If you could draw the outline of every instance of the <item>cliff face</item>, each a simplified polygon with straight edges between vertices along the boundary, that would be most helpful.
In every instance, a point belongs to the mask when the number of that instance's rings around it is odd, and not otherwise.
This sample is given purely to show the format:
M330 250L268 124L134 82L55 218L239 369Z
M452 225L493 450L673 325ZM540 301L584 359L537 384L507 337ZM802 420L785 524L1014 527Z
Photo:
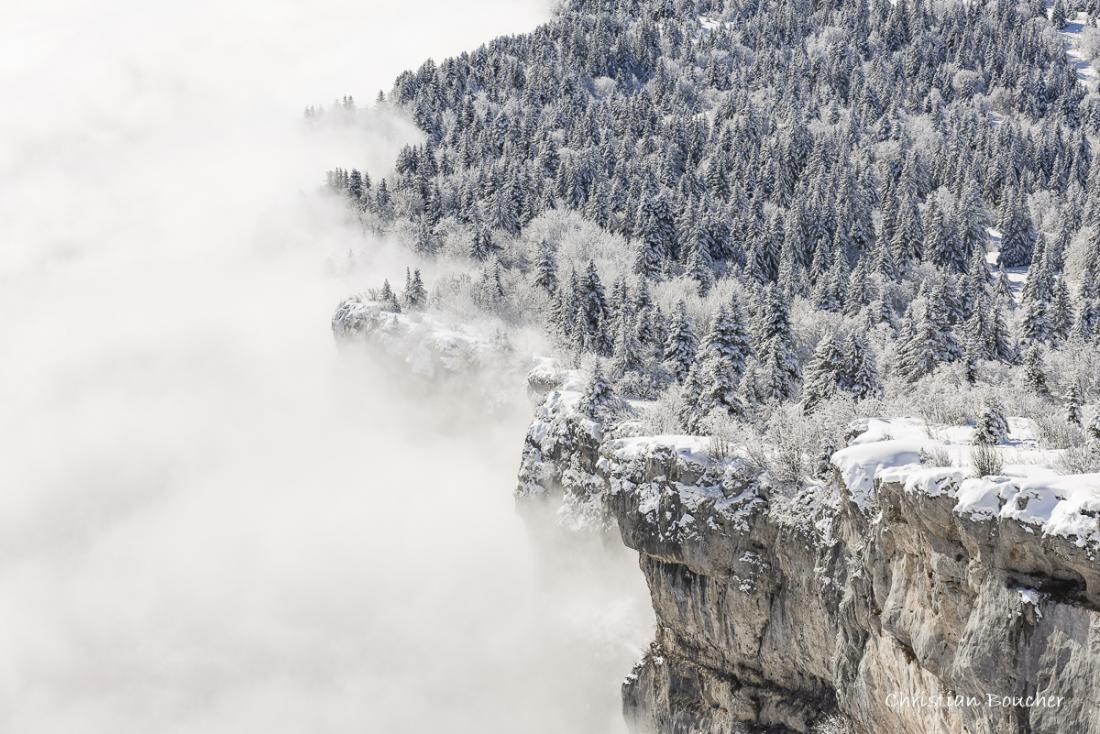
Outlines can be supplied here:
M552 391L528 434L518 495L521 505L557 506L562 516L577 520L576 508L618 531L625 545L638 550L657 619L656 641L623 686L624 712L633 729L640 732L812 731L833 714L851 731L913 733L1100 732L1100 499L1100 476L1065 486L1000 480L963 480L957 471L911 465L909 449L887 441L845 449L834 456L834 479L791 494L769 490L766 478L737 457L712 457L704 439L680 436L613 438L591 425L579 430L568 399Z

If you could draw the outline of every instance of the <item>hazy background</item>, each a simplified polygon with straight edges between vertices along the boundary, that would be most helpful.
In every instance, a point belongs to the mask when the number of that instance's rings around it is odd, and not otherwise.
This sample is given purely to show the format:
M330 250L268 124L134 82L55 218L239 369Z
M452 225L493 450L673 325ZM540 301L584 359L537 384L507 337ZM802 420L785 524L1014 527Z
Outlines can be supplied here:
M469 48L500 34L529 30L550 13L544 0L455 2L197 0L193 2L37 0L0 5L0 468L0 730L9 734L375 732L527 732L614 731L618 724L618 684L649 630L641 576L625 557L550 594L532 573L533 555L509 497L529 408L520 400L488 421L471 402L426 393L369 363L337 358L326 323L337 301L402 268L407 256L376 243L371 271L336 275L330 264L363 241L313 193L330 167L358 165L380 175L415 131L404 121L373 116L358 130L307 130L300 109L349 93L366 103L402 69ZM453 430L476 420L478 432Z

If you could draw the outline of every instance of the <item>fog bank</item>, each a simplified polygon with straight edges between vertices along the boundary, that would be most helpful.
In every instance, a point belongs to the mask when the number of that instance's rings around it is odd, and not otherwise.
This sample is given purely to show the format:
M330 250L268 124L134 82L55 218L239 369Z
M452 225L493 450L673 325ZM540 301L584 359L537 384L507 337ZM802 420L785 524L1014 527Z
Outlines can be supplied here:
M358 165L380 175L415 130L399 118L372 116L358 129L308 130L300 109L349 93L366 102L401 70L534 25L549 12L544 2L419 3L202 1L184 4L41 0L0 11L0 88L12 102L0 116L0 233L0 396L6 409L0 416L0 730L14 734L153 732L513 732L609 731L619 728L617 690L649 622L640 576L624 557L614 577L582 578L552 604L531 574L534 560L509 496L529 408L519 400L489 420L470 399L445 400L369 361L338 359L326 323L339 299L403 268L409 257L386 243L368 243L371 267L348 274L330 266L365 242L331 205L313 195L327 167ZM476 420L478 432L453 429Z

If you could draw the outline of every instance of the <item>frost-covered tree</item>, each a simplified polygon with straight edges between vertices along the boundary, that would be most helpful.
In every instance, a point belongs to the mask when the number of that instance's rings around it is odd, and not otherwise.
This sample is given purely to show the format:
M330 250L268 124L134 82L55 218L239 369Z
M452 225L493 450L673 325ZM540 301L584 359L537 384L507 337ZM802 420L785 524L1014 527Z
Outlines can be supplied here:
M558 268L557 259L553 248L544 243L539 250L539 257L535 269L535 284L546 293L552 295L558 290Z
M834 396L839 391L839 385L845 366L844 362L845 358L838 339L833 334L827 334L820 341L804 373L802 400L804 410L810 412L820 403Z
M614 391L609 381L604 377L601 368L597 365L587 383L580 402L580 410L584 416L594 419L602 419L614 403Z
M983 412L979 417L975 425L974 442L983 445L995 445L1002 442L1007 438L1009 429L1002 407L997 403L988 403Z
M614 355L612 373L617 378L632 372L639 372L645 367L647 360L646 351L638 336L636 325L628 319L619 321L614 348Z
M385 279L380 292L379 300L391 310L397 312L401 312L401 307L395 292L387 279Z
M420 270L417 267L410 276L408 267L406 270L406 283L403 295L403 299L406 306L411 309L419 309L425 307L427 300L427 292L423 282Z
M698 341L696 336L684 302L680 301L677 305L671 324L663 352L663 361L670 372L678 381L683 382L696 359L698 348Z
M1026 354L1024 377L1027 388L1036 395L1043 396L1049 396L1050 390L1044 366L1042 351L1038 345L1033 345Z
M761 400L789 400L795 395L802 376L801 366L794 351L788 308L786 303L776 289L768 287L764 292L755 311L759 316L755 329L760 347L756 350L758 362L755 390L757 398Z
M740 309L735 300L731 304L720 306L703 341L703 358L715 361L725 371L730 373L736 381L745 371L746 363L752 352L750 340L742 319Z
M634 229L637 241L634 270L637 274L650 278L658 277L662 272L668 258L675 258L678 253L677 231L672 213L666 198L659 193L644 197L636 215Z
M880 395L882 391L882 384L874 352L863 335L853 331L846 340L843 348L845 364L842 388L858 401Z
M590 261L586 268L585 274L579 285L575 327L580 333L580 342L584 350L603 356L611 356L612 348L612 340L608 330L610 320L605 292L594 262Z
M1067 391L1065 397L1065 413L1067 422L1072 425L1081 426L1082 422L1081 401L1080 392L1076 384L1072 384Z
M1011 189L1006 195L999 224L1002 236L1000 253L998 257L998 264L1007 267L1023 267L1031 264L1036 237L1034 225L1026 205L1017 192Z
M1089 422L1086 431L1090 440L1094 442L1100 442L1100 412L1097 412Z

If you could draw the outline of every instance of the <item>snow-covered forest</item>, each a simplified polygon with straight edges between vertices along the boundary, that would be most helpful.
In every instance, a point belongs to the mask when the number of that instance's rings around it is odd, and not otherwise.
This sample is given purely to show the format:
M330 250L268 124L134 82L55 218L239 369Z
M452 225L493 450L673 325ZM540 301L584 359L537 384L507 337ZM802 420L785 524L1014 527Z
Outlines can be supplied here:
M852 421L873 416L916 416L930 425L971 425L979 445L995 444L1007 434L1007 415L1031 419L1033 447L1058 451L1057 472L1100 471L1100 158L1100 100L1089 59L1096 46L1100 4L1003 0L985 3L863 0L568 0L545 25L528 34L499 38L475 50L403 73L375 103L403 109L425 134L423 143L402 149L392 174L376 181L353 165L328 172L326 187L341 197L369 231L397 237L414 253L405 285L387 283L371 294L396 310L430 308L472 318L488 312L510 325L537 325L554 341L563 361L591 370L590 399L627 398L650 433L694 433L748 445L797 445L798 458L771 467L781 480L801 481L840 446ZM426 284L415 265L430 260L452 265ZM307 117L357 114L350 97L328 111L310 108Z

